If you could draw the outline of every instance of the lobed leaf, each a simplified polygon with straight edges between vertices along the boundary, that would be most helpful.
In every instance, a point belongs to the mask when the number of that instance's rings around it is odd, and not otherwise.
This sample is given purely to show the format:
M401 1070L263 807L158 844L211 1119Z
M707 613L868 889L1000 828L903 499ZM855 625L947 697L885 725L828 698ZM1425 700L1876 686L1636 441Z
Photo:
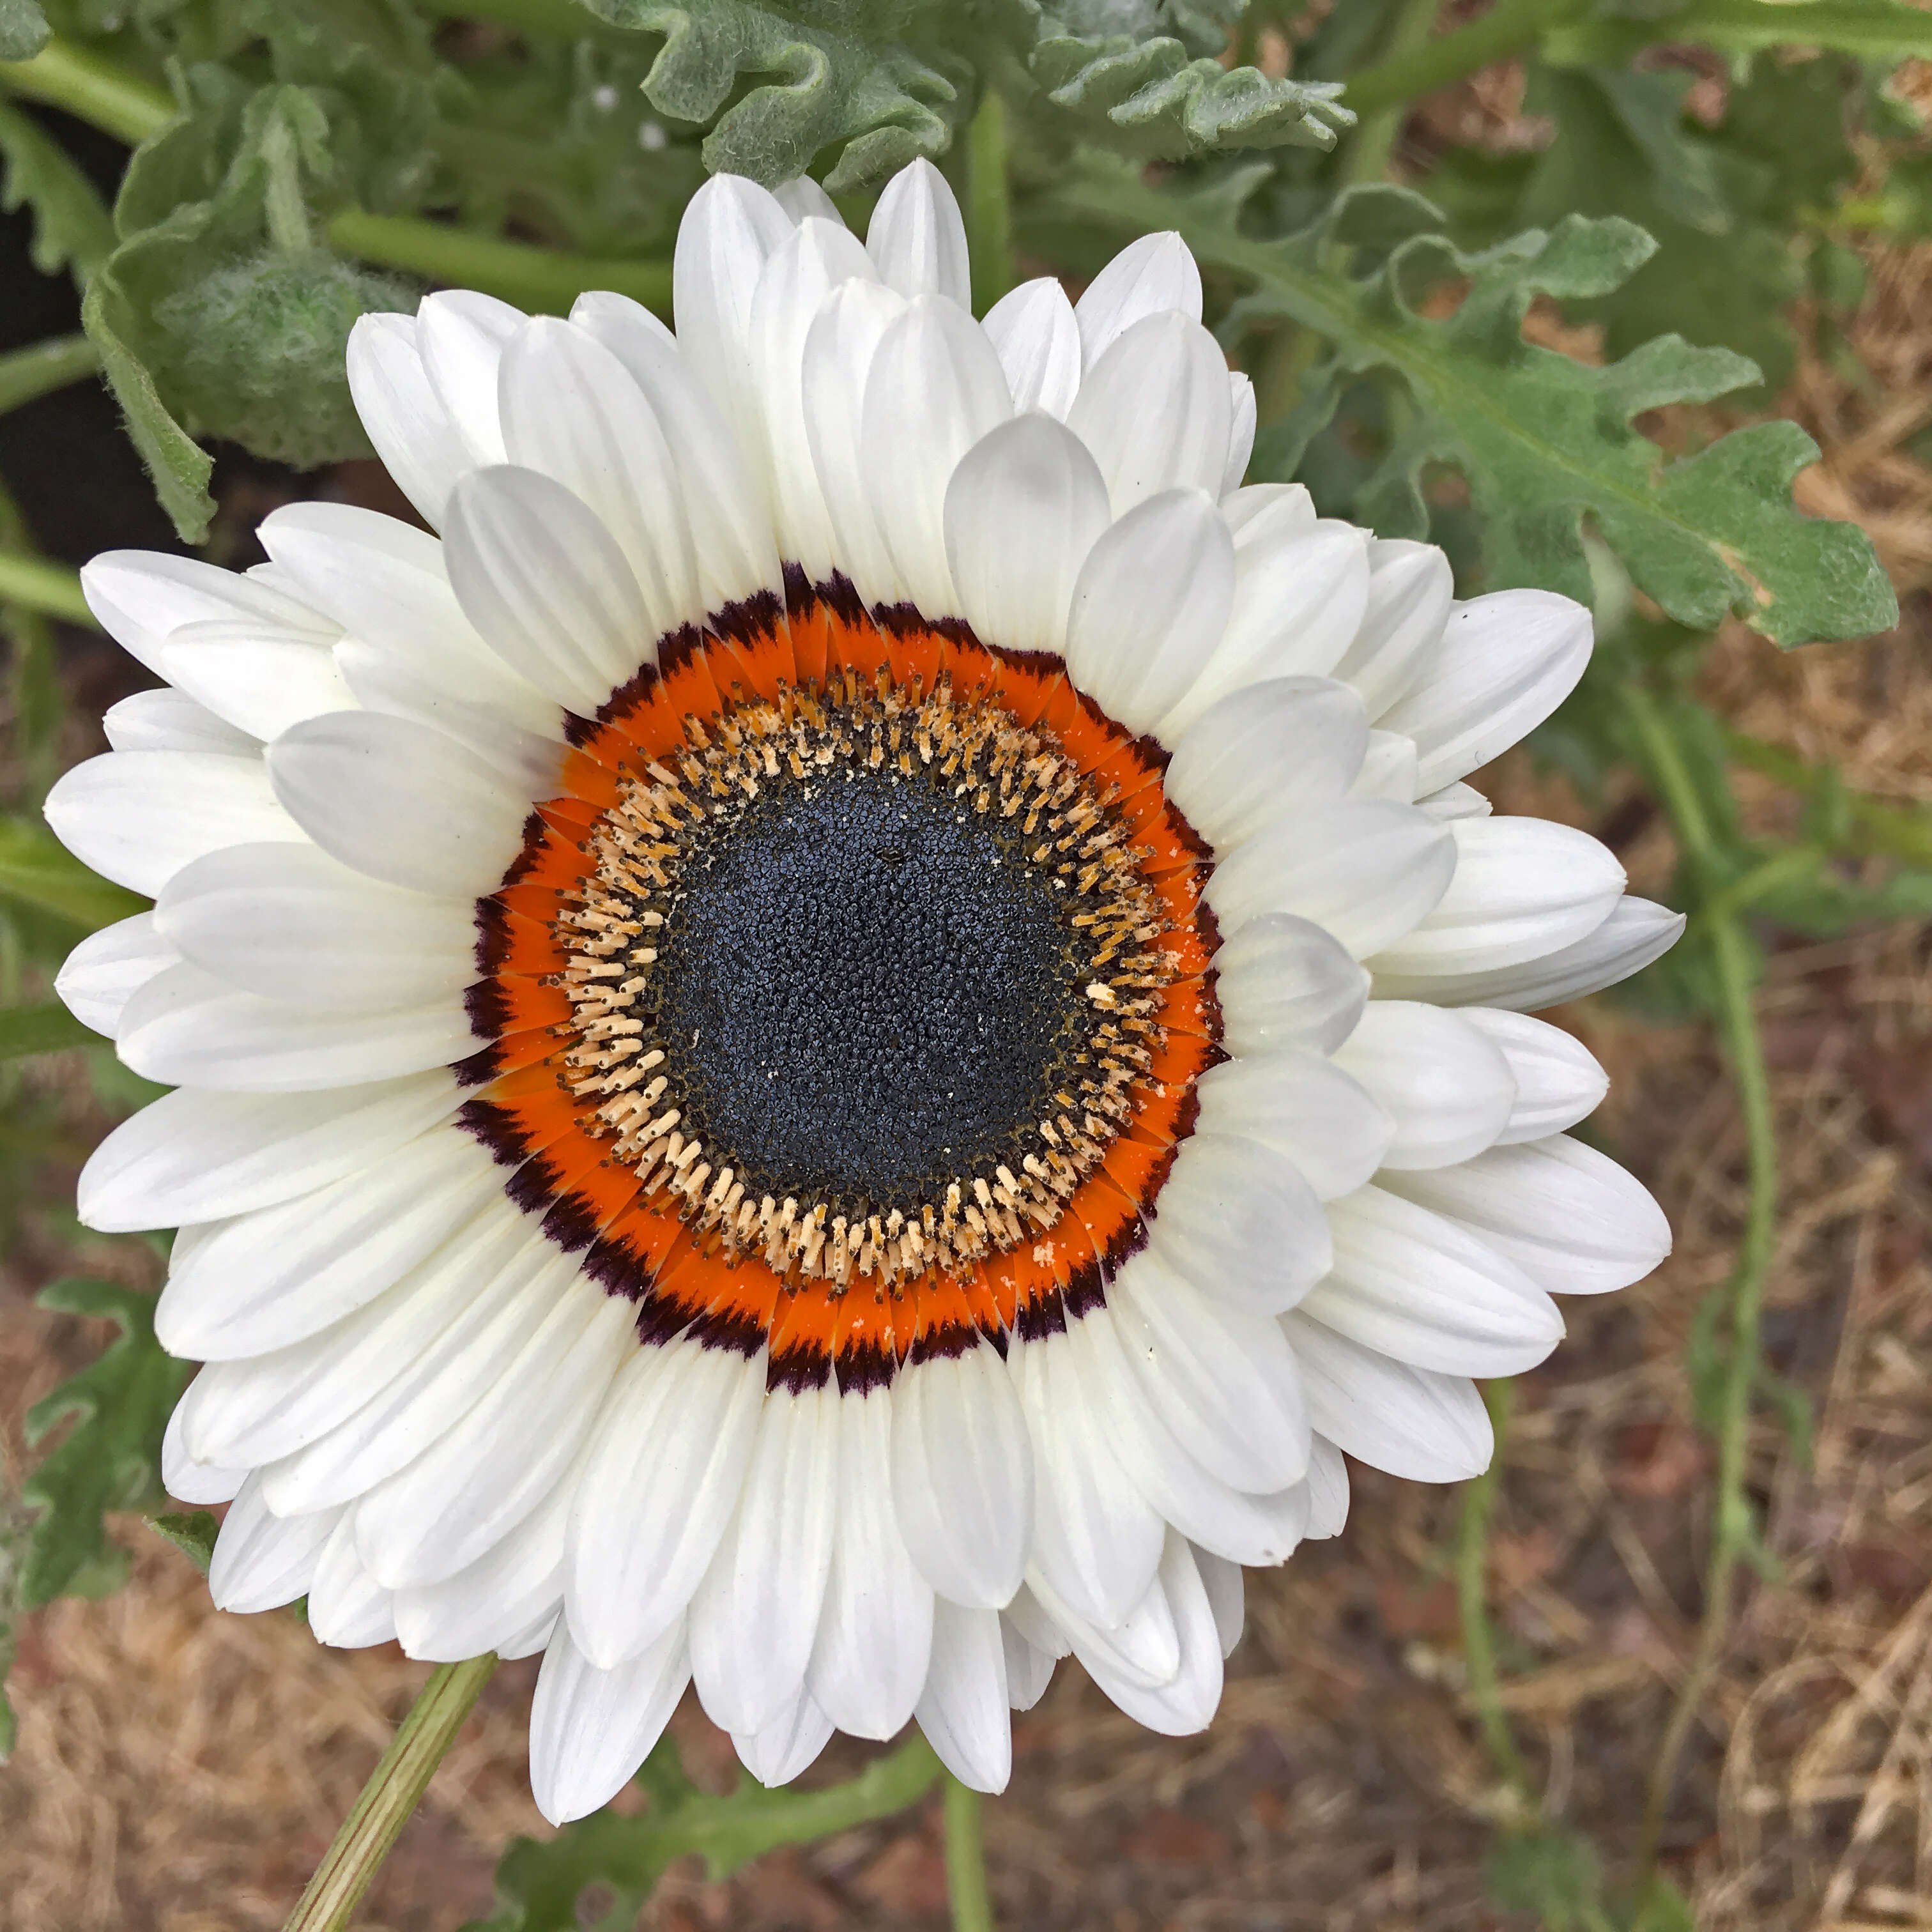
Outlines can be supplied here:
M1312 400L1289 437L1258 448L1256 474L1292 466L1351 380L1371 376L1398 383L1412 419L1394 428L1382 461L1353 490L1355 510L1385 536L1421 535L1428 526L1422 478L1427 465L1446 463L1462 473L1481 525L1484 580L1492 587L1538 584L1588 602L1592 586L1582 538L1588 518L1642 589L1680 623L1709 630L1730 610L1781 644L1863 635L1896 621L1896 602L1862 530L1800 516L1790 503L1790 482L1818 453L1808 436L1790 422L1762 423L1735 432L1695 455L1671 461L1634 426L1640 413L1673 402L1711 400L1756 379L1756 368L1738 356L1662 336L1606 368L1593 368L1524 340L1521 324L1536 296L1594 298L1620 286L1654 245L1629 222L1573 218L1473 256L1449 245L1429 204L1406 190L1367 187L1347 190L1312 225L1279 242L1254 238L1240 226L1240 208L1264 171L1250 170L1179 195L1160 192L1119 169L1088 163L1054 197L1063 210L1132 231L1176 226L1202 259L1252 285L1228 318L1228 332L1292 322L1332 345L1306 386ZM1461 302L1441 320L1419 312L1417 298L1457 277L1467 280ZM1370 264L1360 274L1342 265L1351 246Z
M162 1349L152 1329L153 1297L110 1282L82 1279L58 1282L41 1292L37 1305L53 1311L112 1319L122 1331L90 1366L70 1378L28 1410L24 1428L28 1446L36 1446L65 1421L74 1424L68 1435L31 1473L22 1488L23 1500L39 1512L30 1533L18 1597L22 1606L35 1608L82 1585L88 1594L116 1586L125 1570L126 1555L106 1544L103 1516L110 1510L139 1508L160 1497L159 1453L165 1424L190 1371Z
M103 262L115 244L112 221L92 182L56 141L32 118L5 100L0 100L0 160L5 164L0 182L0 208L9 212L24 206L30 211L34 226L29 257L41 273L52 274L69 266L82 282Z

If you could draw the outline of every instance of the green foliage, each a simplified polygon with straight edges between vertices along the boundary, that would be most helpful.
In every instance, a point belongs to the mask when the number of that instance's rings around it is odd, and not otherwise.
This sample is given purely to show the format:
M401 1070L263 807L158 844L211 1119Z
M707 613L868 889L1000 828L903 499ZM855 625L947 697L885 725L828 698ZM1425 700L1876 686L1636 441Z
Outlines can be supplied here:
M52 915L68 928L68 941L146 909L146 900L94 874L61 846L42 822L22 817L0 817L0 904L30 908Z
M107 1543L103 1518L107 1510L148 1507L160 1498L159 1455L165 1424L188 1377L187 1366L166 1354L153 1335L152 1297L106 1281L70 1279L43 1290L38 1304L51 1311L112 1320L122 1332L94 1361L29 1409L25 1423L28 1444L37 1447L64 1422L73 1426L26 1479L22 1499L39 1513L30 1532L18 1596L23 1606L36 1607L62 1594L101 1594L118 1587L127 1570L127 1553Z
M57 142L24 112L0 98L0 160L4 160L4 179L0 181L0 209L29 208L34 226L31 259L41 273L51 274L70 265L77 278L83 280L104 261L114 244L112 221L92 184Z
M1786 421L1736 430L1697 454L1668 462L1634 425L1638 415L1670 403L1712 400L1755 379L1741 358L1662 336L1607 368L1593 368L1523 340L1521 323L1534 296L1597 297L1618 287L1652 250L1648 236L1627 221L1574 218L1475 256L1454 248L1430 204L1410 191L1380 187L1345 190L1312 225L1278 242L1252 239L1240 226L1240 210L1264 171L1246 170L1185 194L1165 194L1118 170L1091 163L1057 197L1067 209L1120 228L1178 227L1200 257L1252 285L1228 318L1230 337L1291 322L1326 339L1330 350L1306 376L1299 409L1259 443L1251 476L1290 476L1358 376L1393 378L1403 409L1391 418L1381 457L1342 502L1329 504L1390 536L1423 536L1430 527L1424 471L1445 462L1466 477L1481 530L1484 579L1491 586L1539 584L1587 601L1592 588L1582 537L1586 516L1642 590L1681 623L1712 628L1729 609L1781 644L1864 634L1895 622L1896 602L1862 531L1799 517L1789 505L1790 482L1817 453L1808 436ZM1468 283L1453 315L1432 320L1414 305L1418 296L1454 277ZM1342 266L1350 248L1370 265L1364 274Z
M0 61L14 62L28 60L38 53L48 40L50 32L44 12L36 0L0 0Z
M1334 104L1334 89L1267 77L1250 66L1225 69L1218 58L1243 8L1235 0L1103 0L1048 10L1034 0L796 0L785 4L751 4L751 0L588 0L612 24L663 35L664 46L643 84L654 106L678 120L712 124L703 150L706 167L776 184L837 151L825 183L835 194L872 189L913 158L943 155L974 106L976 86L990 79L1063 142L1074 137L1142 159L1186 160L1230 148L1296 144L1328 148L1352 117Z
M466 1932L574 1932L589 1922L579 1915L579 1901L594 1887L608 1901L592 1932L623 1932L664 1872L680 1857L699 1853L712 1881L725 1878L749 1861L782 1846L809 1842L900 1811L929 1790L940 1775L938 1760L916 1730L906 1742L848 1782L818 1791L769 1790L743 1774L734 1792L720 1798L700 1792L685 1777L674 1743L667 1736L638 1774L651 1802L643 1815L623 1816L607 1810L566 1826L545 1842L519 1838L510 1844L496 1873L500 1908L491 1919L472 1924Z
M208 1571L220 1523L211 1511L201 1510L191 1512L164 1514L146 1518L148 1527L170 1542L191 1560L205 1576Z
M101 1046L101 1036L82 1024L58 1000L51 1000L32 1005L0 1006L0 1063L77 1048Z

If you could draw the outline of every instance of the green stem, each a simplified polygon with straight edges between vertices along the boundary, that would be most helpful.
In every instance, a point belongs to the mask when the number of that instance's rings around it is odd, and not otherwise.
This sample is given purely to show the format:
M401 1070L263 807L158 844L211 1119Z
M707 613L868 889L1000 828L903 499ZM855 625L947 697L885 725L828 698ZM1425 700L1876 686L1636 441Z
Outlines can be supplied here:
M1855 791L1840 790L1838 800L1849 823L1848 849L1861 854L1891 856L1916 866L1932 867L1932 811L1911 806L1888 804ZM1809 794L1834 782L1836 775L1828 768L1813 765L1792 752L1728 727L1724 732L1726 749L1734 760L1792 790Z
M56 38L30 62L0 64L0 89L53 106L134 146L173 120L181 110L168 92L94 52Z
M0 414L97 372L100 365L99 352L83 334L46 339L0 356Z
M370 262L405 270L430 280L481 290L539 313L562 313L586 290L606 290L628 296L662 314L670 313L672 273L668 261L629 260L566 254L483 235L442 223L352 211L338 215L328 224L328 238L337 250Z
M1394 146L1406 116L1407 102L1397 101L1362 112L1343 155L1340 172L1343 181L1351 183L1381 181L1386 176ZM1427 43L1438 10L1438 0L1402 0L1381 46L1383 67L1419 52ZM1348 104L1354 105L1352 86Z
M1489 1466L1463 1486L1456 1551L1455 1579L1468 1680L1468 1693L1496 1768L1518 1796L1527 1802L1531 1792L1528 1773L1515 1742L1501 1700L1492 1634L1486 1609L1486 1576L1489 1534L1514 1394L1514 1383L1504 1380L1482 1384L1480 1392L1491 1418L1496 1444Z
M1589 0L1499 0L1490 10L1468 25L1363 68L1348 79L1342 102L1365 118L1378 111L1414 100L1532 47L1549 29L1564 24L1586 11Z
M616 27L598 18L574 0L428 0L427 11L446 18L485 21L510 28L524 36L575 40L592 38L635 41L637 30Z
M1778 1156L1769 1081L1752 998L1750 947L1738 917L1714 896L1703 908L1702 932L1712 965L1720 1030L1737 1086L1746 1139L1749 1193L1745 1220L1726 1292L1730 1333L1719 1408L1715 1517L1704 1579L1704 1609L1696 1641L1655 1760L1640 1836L1640 1891L1654 1871L1682 1753L1718 1668L1729 1632L1736 1567L1751 1548L1754 1527L1746 1490L1752 1398L1760 1374L1760 1328L1763 1287L1774 1254L1778 1195ZM1677 743L1646 692L1626 685L1622 695L1640 747L1670 816L1694 880L1708 877L1717 850L1710 827Z
M272 246L284 255L307 255L314 245L292 134L286 119L278 116L269 124L262 145L266 175L263 212Z
M36 557L0 550L0 604L12 604L92 628L99 628L82 595L78 574L68 567Z
M966 212L971 268L972 299L975 313L982 316L1015 284L1015 269L1011 240L1011 215L1005 103L995 89L988 86L969 128L968 141L968 203Z
M993 1932L994 1926L984 1856L981 1796L948 1772L944 1784L944 1832L949 1894L954 1932Z
M440 1665L430 1677L343 1824L288 1921L284 1932L343 1932L499 1661L492 1652L461 1664Z

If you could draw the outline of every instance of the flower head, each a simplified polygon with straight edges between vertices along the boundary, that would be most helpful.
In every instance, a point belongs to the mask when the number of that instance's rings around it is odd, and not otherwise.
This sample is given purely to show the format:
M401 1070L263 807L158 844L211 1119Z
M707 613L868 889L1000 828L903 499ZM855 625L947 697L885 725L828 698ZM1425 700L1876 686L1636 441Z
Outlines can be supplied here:
M1581 832L1490 811L1462 779L1550 712L1589 652L1588 613L1532 590L1455 602L1442 554L1320 518L1299 487L1241 487L1255 412L1201 322L1198 275L1178 236L1151 236L1119 254L1075 304L1042 280L972 319L960 216L925 163L890 184L862 244L815 190L716 178L692 202L676 254L676 337L630 301L590 295L562 322L456 292L357 325L349 377L368 434L431 530L322 502L274 512L253 572L119 552L84 573L94 611L166 684L109 712L111 752L67 776L47 813L73 850L157 905L82 944L59 982L70 1005L170 1094L111 1135L82 1179L82 1218L103 1229L180 1225L157 1332L201 1370L168 1432L166 1481L186 1501L231 1502L211 1570L218 1603L255 1610L306 1594L318 1636L436 1659L545 1652L532 1719L532 1781L553 1819L602 1804L645 1756L688 1682L767 1783L795 1776L835 1730L885 1738L914 1717L962 1779L998 1790L1010 1768L1009 1722L1071 1652L1124 1712L1170 1733L1207 1724L1241 1622L1241 1574L1342 1526L1348 1456L1423 1480L1476 1472L1491 1443L1472 1380L1532 1366L1562 1332L1552 1295L1618 1288L1656 1264L1669 1234L1642 1188L1565 1132L1605 1090L1588 1052L1525 1011L1610 984L1661 952L1678 928Z

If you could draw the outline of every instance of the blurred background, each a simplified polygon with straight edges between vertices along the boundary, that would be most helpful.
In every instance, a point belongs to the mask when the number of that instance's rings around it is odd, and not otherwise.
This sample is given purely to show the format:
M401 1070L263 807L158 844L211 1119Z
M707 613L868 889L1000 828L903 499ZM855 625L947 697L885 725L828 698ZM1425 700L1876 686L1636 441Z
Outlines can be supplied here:
M1706 1614L1717 1454L1708 1424L1714 1347L1698 1312L1730 1277L1753 1207L1747 1127L1732 1072L1695 987L1651 982L1559 1012L1613 1077L1592 1135L1654 1189L1676 1228L1676 1253L1648 1282L1610 1299L1570 1302L1569 1342L1519 1384L1494 1486L1473 1498L1357 1472L1346 1533L1248 1582L1248 1628L1213 1729L1185 1741L1154 1738L1114 1712L1070 1661L1016 1730L1013 1785L986 1813L994 1900L1009 1932L1608 1927L1674 1710L1690 1711L1661 1825L1663 1868L1697 1928L1894 1932L1932 1924L1932 262L1906 188L1922 138L1878 150L1856 119L1861 75L1841 62L1828 79L1841 128L1834 224L1787 197L1779 246L1796 266L1767 295L1724 290L1771 378L1738 404L1682 404L1646 420L1666 448L1699 448L1732 423L1790 416L1822 449L1796 485L1802 508L1864 526L1901 601L1896 629L1788 654L1730 620L1676 674L1712 719L1737 850L1807 854L1836 909L1752 910L1762 973L1755 994L1779 1184L1762 1297L1763 1377L1738 1478L1762 1526L1726 1620ZM28 1574L29 1472L78 1418L26 1437L32 1406L92 1364L102 1408L135 1397L108 1297L36 1296L71 1276L148 1292L166 1265L150 1242L87 1237L70 1216L72 1179L89 1145L147 1091L102 1052L73 1048L0 1066L0 1642L18 1734L0 1776L0 1926L19 1932L235 1932L278 1926L425 1673L394 1649L323 1651L296 1615L217 1616L194 1563L140 1519L154 1508L138 1440L108 1441L108 1538L43 1607ZM91 628L0 599L8 648L0 732L0 1004L38 1001L77 927L51 887L34 896L34 807L55 774L100 748L99 713L147 675ZM637 1922L666 1932L938 1927L948 1923L936 1798L926 1807L707 1882L693 1861L676 1867ZM500 1672L363 1909L368 1927L440 1932L490 1916L496 1859L514 1833L547 1834L527 1796L524 1752L534 1660ZM0 546L74 566L104 547L182 548L101 385L82 380L0 414ZM1552 141L1548 88L1510 57L1424 95L1390 132L1387 170L1446 198L1472 241ZM1618 852L1636 891L1682 902L1681 833L1634 768L1599 757L1587 713L1474 778L1498 806L1585 824ZM259 560L252 526L279 502L318 494L408 513L375 465L353 458L300 471L217 439L207 556L238 568ZM50 265L16 157L0 232L0 352L76 332L76 285ZM1678 75L1681 125L1722 133L1735 72L1714 55L1681 49L1651 69ZM1520 1790L1468 1698L1472 1599L1493 1641L1502 1724L1525 1768ZM111 197L126 148L71 116L38 106L33 119ZM1588 364L1604 361L1609 322L1537 301L1529 338ZM728 1787L733 1753L688 1699L673 1730L699 1785ZM702 173L693 147L630 139L675 206ZM1310 9L1275 7L1245 51L1286 69ZM450 58L502 56L511 28L459 20L436 30ZM1932 68L1888 65L1891 98L1932 106ZM849 1776L867 1754L842 1739L812 1777ZM557 168L600 166L557 136ZM628 245L620 208L598 248Z

